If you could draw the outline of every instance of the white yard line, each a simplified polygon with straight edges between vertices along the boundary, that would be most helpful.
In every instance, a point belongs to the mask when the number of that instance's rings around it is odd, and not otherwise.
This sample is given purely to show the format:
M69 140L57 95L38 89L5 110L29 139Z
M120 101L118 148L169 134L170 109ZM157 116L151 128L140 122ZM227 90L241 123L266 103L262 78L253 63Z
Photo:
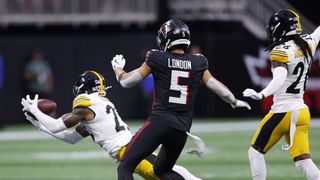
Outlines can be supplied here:
M39 131L12 131L8 132L0 132L0 141L10 141L27 140L33 140L48 139L52 137L48 135L43 132Z
M254 131L257 127L260 121L240 121L238 122L211 122L213 123L209 122L202 123L194 122L192 127L191 132L220 132L241 131ZM52 138L52 137L40 131L12 131L8 132L0 132L0 141L4 141L25 140L32 140L47 139ZM312 119L311 123L311 127L315 128L320 127L320 119ZM133 131L131 132L135 132L141 127L139 126L132 126L129 128Z
M232 122L215 122L209 123L211 122L201 123L194 123L192 127L191 132L227 132L234 131L232 132L239 131L255 131L258 126L260 122L261 121L236 121ZM312 119L311 123L311 127L314 128L320 127L320 119Z
M101 150L102 151L79 151L61 152L41 152L33 153L33 158L37 159L56 160L76 160L91 159L95 159L108 158L109 160L109 157L105 151Z

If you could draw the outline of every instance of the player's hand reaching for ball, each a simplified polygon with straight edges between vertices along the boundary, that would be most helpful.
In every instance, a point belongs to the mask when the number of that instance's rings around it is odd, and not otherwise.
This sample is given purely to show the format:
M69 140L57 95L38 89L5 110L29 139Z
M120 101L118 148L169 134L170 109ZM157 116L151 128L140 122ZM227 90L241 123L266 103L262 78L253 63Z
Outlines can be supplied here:
M121 68L123 69L125 65L126 61L122 54L120 54L115 56L114 56L111 62L113 70L115 70L117 68Z
M24 114L27 120L32 123L35 127L40 128L41 125L40 125L39 121L36 120L33 115L32 115L27 112L24 113Z
M31 100L30 95L27 95L26 98L22 98L21 103L23 107L22 111L31 112L29 113L33 114L37 111L39 111L38 106L38 95L36 94L33 100L32 98Z
M33 124L33 126L37 127L38 129L47 133L48 133L48 131L42 124L41 125L39 121L35 119L35 117L31 114L27 112L24 113L24 114L27 120Z

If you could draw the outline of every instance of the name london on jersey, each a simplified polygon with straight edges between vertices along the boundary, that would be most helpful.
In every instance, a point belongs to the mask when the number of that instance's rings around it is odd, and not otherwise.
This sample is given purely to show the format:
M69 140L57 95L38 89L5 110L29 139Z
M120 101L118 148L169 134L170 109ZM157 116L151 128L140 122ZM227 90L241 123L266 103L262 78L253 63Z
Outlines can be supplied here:
M176 59L172 59L168 58L168 67L173 68L183 69L190 70L191 68L191 61L180 60Z

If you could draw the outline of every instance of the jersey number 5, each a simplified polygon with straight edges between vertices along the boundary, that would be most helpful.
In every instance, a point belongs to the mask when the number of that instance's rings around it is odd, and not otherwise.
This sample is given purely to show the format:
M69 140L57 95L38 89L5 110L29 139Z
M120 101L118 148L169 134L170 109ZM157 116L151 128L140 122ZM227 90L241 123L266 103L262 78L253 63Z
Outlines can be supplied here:
M175 97L169 96L169 101L170 103L183 104L187 104L188 102L188 85L180 85L180 78L189 78L190 74L190 72L174 70L172 70L171 77L171 81L170 90L176 91L180 91L180 97Z

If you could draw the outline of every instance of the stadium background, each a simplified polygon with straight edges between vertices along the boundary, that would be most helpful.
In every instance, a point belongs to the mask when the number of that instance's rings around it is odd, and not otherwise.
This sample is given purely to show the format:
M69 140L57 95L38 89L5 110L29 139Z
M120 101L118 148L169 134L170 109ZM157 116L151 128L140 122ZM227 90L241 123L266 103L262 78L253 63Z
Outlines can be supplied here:
M122 89L115 79L110 63L113 56L120 53L124 54L127 60L127 71L137 67L143 62L141 53L148 49L156 47L155 39L159 26L169 18L178 18L186 21L191 30L192 43L200 47L209 60L211 72L224 83L240 98L243 90L249 86L260 90L270 79L268 52L263 51L267 44L265 40L265 27L268 17L277 10L285 8L292 8L301 14L304 32L309 33L320 24L320 15L314 0L292 0L288 1L278 0L0 0L0 128L5 125L0 131L0 180L114 180L117 176L116 166L100 147L93 143L89 137L74 145L70 145L55 139L38 130L26 121L21 111L20 99L24 96L21 79L23 63L31 51L37 48L41 50L52 67L55 80L54 90L50 98L57 102L59 114L70 110L73 97L71 90L75 79L83 70L94 69L106 76L107 84L112 86L107 95L116 105L120 114L128 123L131 130L136 133L147 115L146 102L139 86L129 89ZM206 180L225 180L229 179L244 180L251 179L247 153L251 138L261 118L268 109L271 102L270 98L261 102L246 99L252 106L252 110L233 109L204 87L200 88L195 105L195 117L192 132L202 138L207 145L205 154L200 158L182 153L177 163L185 167L195 175ZM319 60L320 56L319 50L315 57L305 98L311 109L312 117L310 132L310 147L313 161L319 166L320 162L319 126L320 104ZM285 142L281 140L266 156L269 180L299 180L304 179L295 168L287 152L279 150ZM195 146L188 141L185 150Z
M319 14L312 9L313 5L303 1L293 0L289 5L286 1L218 0L170 0L137 0L133 1L127 0L114 1L110 0L82 0L70 1L30 0L29 9L21 9L19 0L1 0L0 17L0 52L4 60L3 85L1 89L0 121L7 124L25 122L21 110L20 101L23 94L21 83L22 65L29 52L36 48L41 50L52 67L55 80L54 90L51 97L58 105L58 113L70 111L73 97L71 90L74 82L79 73L89 69L97 70L106 77L107 84L114 87L108 91L108 96L118 108L120 115L126 119L141 119L146 117L146 110L140 106L144 103L142 93L139 86L129 89L122 89L114 77L110 63L113 56L120 53L126 57L127 61L126 70L131 70L141 64L144 60L141 53L147 49L157 48L155 39L159 26L169 18L178 18L186 21L191 30L192 43L201 47L203 54L207 56L211 72L231 89L238 98L243 99L241 93L245 88L250 87L261 89L270 77L267 52L263 51L266 46L264 27L271 13L282 8L291 8L301 13L302 22L308 23L303 27L306 33L311 32L320 22ZM203 86L199 91L194 112L195 118L234 117L252 117L259 116L268 111L271 102L270 98L261 102L248 100L253 107L253 111L239 110L234 110ZM316 55L306 96L306 101L310 106L313 118L320 115L320 84L318 80L320 55ZM263 67L248 67L247 59L262 60ZM74 4L70 2L78 2L76 10L72 10ZM96 15L98 19L90 18L85 18L91 15ZM252 74L252 70L256 72Z

